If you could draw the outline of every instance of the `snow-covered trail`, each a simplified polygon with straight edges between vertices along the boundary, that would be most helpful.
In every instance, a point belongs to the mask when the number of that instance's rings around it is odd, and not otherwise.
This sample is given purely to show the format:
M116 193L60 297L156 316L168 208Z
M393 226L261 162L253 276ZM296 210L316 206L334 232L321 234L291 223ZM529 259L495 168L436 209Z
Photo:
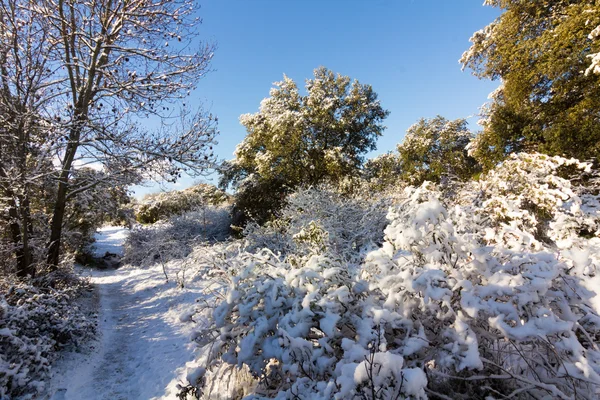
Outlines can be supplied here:
M178 377L186 363L194 358L186 327L178 318L201 295L199 290L178 288L174 282L166 282L162 270L159 266L143 269L126 266L116 270L91 271L90 280L97 287L99 299L99 341L92 352L86 356L74 353L61 362L52 384L53 400L105 399L176 399ZM98 233L96 247L98 256L108 252L120 254L126 231L115 228L106 228Z

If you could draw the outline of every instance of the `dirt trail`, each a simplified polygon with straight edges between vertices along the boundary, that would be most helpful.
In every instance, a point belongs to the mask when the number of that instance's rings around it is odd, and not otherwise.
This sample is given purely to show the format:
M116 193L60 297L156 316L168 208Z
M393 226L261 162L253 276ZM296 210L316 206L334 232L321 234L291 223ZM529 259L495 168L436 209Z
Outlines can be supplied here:
M96 286L99 297L99 339L90 354L71 353L57 366L58 370L52 383L53 400L108 399L112 400L155 399L176 399L178 376L187 362L194 359L185 325L179 321L179 316L199 295L198 291L187 289L181 290L172 282L166 282L160 268L141 269L126 266L119 269L95 270L91 272L91 282ZM96 255L102 256L107 252L121 254L123 241L127 233L119 228L105 229L98 233Z

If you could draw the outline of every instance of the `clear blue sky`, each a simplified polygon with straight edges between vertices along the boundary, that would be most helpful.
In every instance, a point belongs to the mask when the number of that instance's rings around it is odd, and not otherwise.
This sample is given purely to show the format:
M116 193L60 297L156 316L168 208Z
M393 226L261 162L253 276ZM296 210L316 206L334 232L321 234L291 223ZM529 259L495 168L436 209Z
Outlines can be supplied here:
M387 128L371 156L395 149L396 144L402 141L406 129L420 118L441 115L449 119L464 118L475 115L497 83L479 80L468 71L462 71L458 59L468 47L472 33L484 27L499 14L499 10L482 6L483 0L229 0L199 0L201 5L202 38L218 43L210 72L198 85L195 98L218 116L220 135L216 151L219 159L231 159L236 146L247 134L239 122L240 114L257 112L261 99L267 97L273 82L281 80L284 73L302 86L315 68L321 65L372 86L379 96L383 107L392 112L385 122ZM192 185L192 179L184 178L178 184L166 187L180 189ZM154 186L135 190L136 196L161 189ZM476 118L472 118L469 125L476 131Z

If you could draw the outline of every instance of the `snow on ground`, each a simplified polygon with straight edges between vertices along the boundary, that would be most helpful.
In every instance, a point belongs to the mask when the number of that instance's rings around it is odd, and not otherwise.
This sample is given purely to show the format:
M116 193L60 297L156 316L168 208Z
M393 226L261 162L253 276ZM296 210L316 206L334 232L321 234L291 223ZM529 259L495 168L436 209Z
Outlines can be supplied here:
M97 287L99 299L99 340L87 354L75 353L68 354L58 363L51 385L51 400L86 399L176 399L178 376L183 372L186 362L193 360L194 356L187 326L180 322L179 316L195 304L196 299L200 296L200 288L179 288L174 281L166 282L161 265L144 269L128 266L115 270L87 270L91 281ZM101 255L108 251L116 254L122 251L122 243L127 234L123 228L103 228L98 235L96 254Z
M95 256L100 257L104 256L108 252L114 254L123 255L123 243L128 234L128 230L122 227L107 226L99 229L95 236L95 242L93 246L93 251Z

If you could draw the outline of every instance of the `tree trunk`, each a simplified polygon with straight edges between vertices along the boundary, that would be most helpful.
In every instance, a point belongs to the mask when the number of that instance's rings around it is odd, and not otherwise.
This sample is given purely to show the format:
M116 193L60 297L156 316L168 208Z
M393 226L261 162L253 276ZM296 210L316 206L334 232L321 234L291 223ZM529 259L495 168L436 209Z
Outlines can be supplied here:
M29 275L34 276L36 271L33 266L31 253L28 242L29 234L25 231L25 241L21 229L21 221L23 224L23 229L26 230L30 227L30 218L29 203L28 196L19 206L15 200L15 194L10 188L3 185L1 189L7 200L9 219L9 227L11 239L15 248L14 252L16 257L16 275L23 278ZM7 176L3 168L0 167L0 176L6 180ZM20 206L22 216L28 216L25 218L20 218L19 207Z
M51 270L56 270L59 262L62 231L62 228L66 206L67 184L67 180L60 180L59 183L57 197L54 209L51 227L51 232L47 252L47 263Z
M16 202L12 198L8 201L9 207L8 211L10 219L9 226L10 226L11 238L15 248L14 252L16 256L16 275L21 278L25 278L29 275L34 276L36 271L32 263L30 250L27 242L23 240L23 235L21 229L21 225L19 222L19 214Z
M23 244L23 256L22 265L29 276L34 277L37 271L33 262L31 247L29 243L29 239L32 234L32 227L29 196L26 194L21 200L21 211L23 228L22 232Z
M12 242L15 247L14 254L15 252L16 258L17 268L16 272L18 277L24 277L27 275L23 260L24 256L22 241L21 230L20 228L18 211L15 203L13 199L8 200L9 206L8 212L10 220L9 224L11 235Z
M54 207L51 225L51 230L49 242L47 246L47 263L50 271L56 270L59 264L62 229L66 206L70 172L73 161L77 150L79 137L81 129L80 125L76 123L70 134L70 142L67 146L61 172L58 181L59 181L56 200Z

